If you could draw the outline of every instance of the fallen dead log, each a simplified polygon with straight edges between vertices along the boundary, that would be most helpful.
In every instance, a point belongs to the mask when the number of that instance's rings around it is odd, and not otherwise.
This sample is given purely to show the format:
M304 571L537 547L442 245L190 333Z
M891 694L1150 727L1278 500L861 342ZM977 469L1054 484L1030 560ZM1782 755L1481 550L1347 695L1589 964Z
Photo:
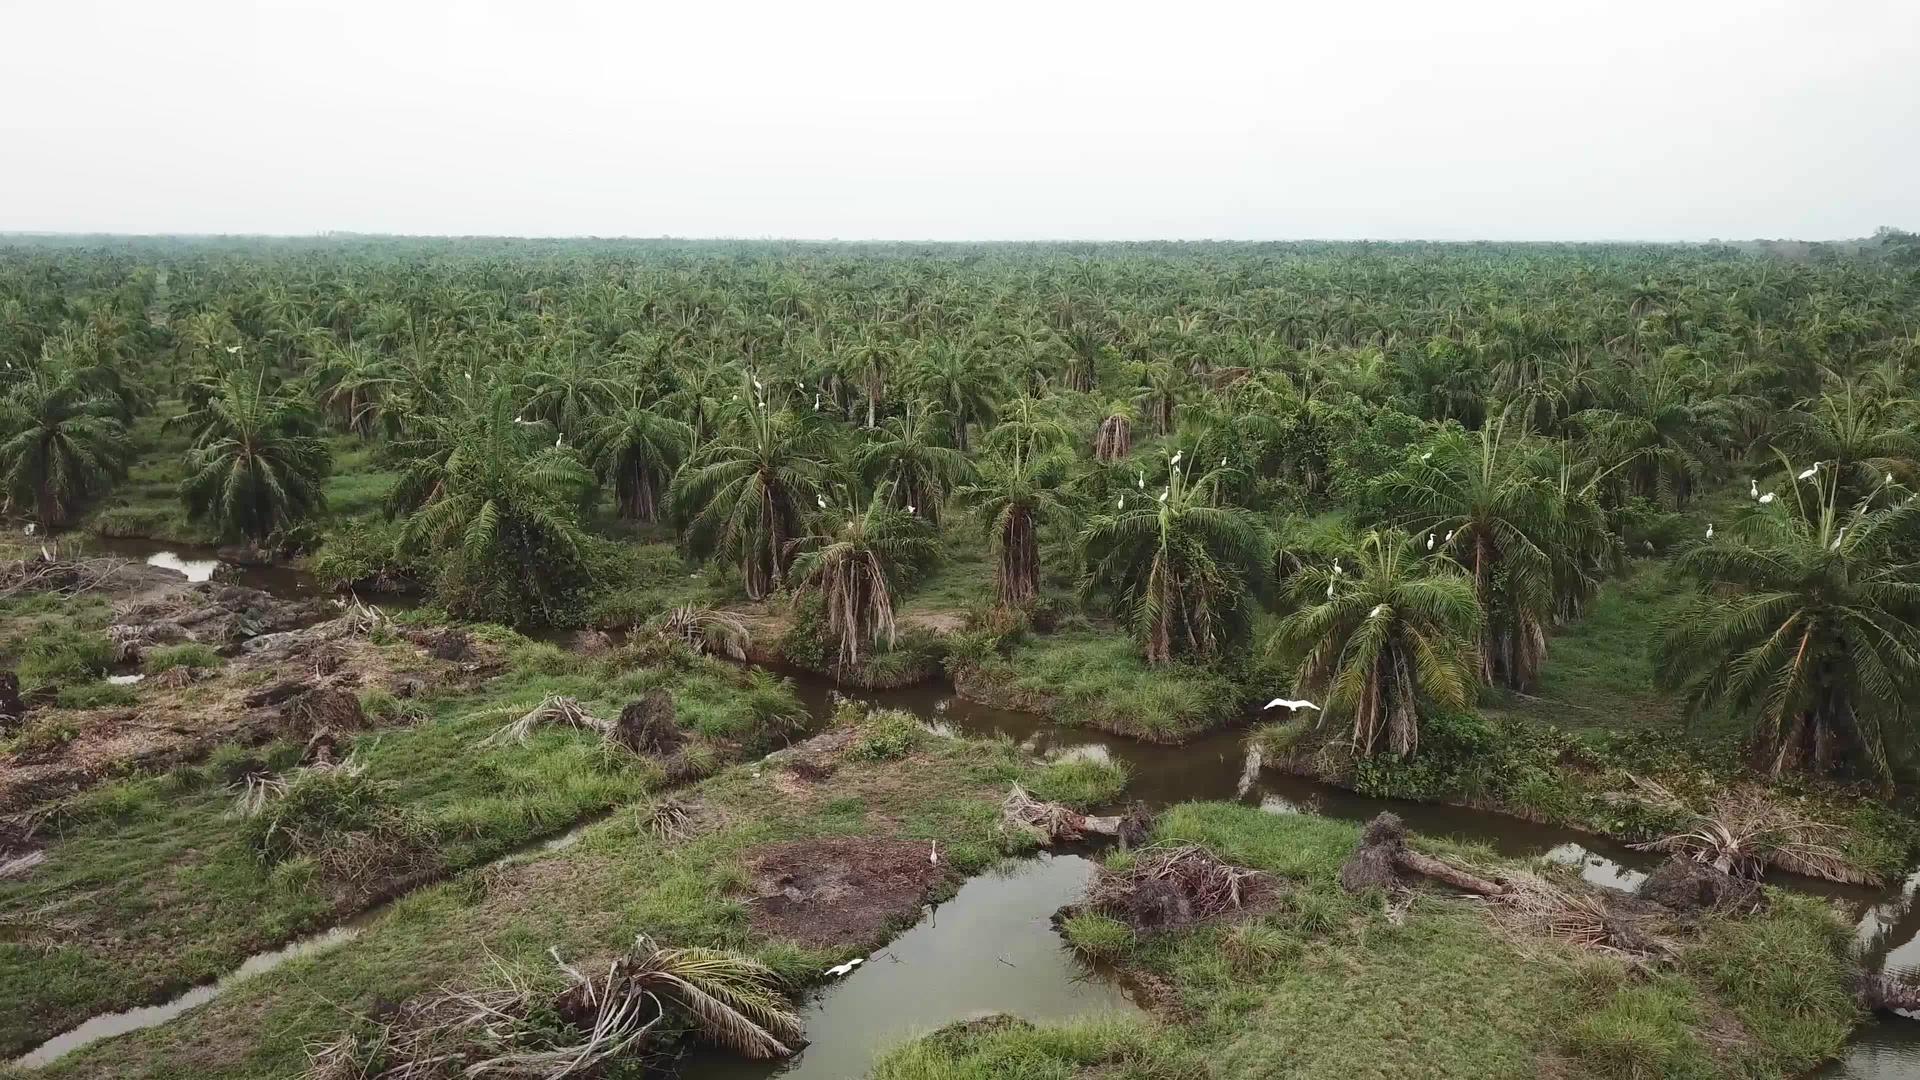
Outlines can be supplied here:
M1042 846L1050 846L1054 843L1081 839L1088 834L1115 837L1128 844L1135 844L1145 839L1150 827L1150 817L1139 810L1122 815L1096 816L1081 814L1063 805L1035 798L1020 785L1014 784L1002 802L1002 831L1026 834Z
M1430 856L1414 851L1406 845L1407 828L1396 814L1384 811L1367 825L1360 845L1339 870L1340 885L1348 892L1361 892L1371 888L1393 889L1405 887L1410 876L1428 878L1479 896L1501 896L1510 890L1506 882L1483 877Z

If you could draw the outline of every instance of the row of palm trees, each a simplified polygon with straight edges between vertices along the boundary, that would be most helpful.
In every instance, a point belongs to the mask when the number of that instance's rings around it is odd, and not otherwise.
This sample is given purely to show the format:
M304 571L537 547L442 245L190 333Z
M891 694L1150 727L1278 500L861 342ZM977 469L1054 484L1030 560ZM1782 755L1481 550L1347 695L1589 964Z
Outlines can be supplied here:
M747 597L819 591L846 663L886 646L905 567L926 561L955 509L991 547L995 607L1023 611L1053 582L1075 581L1131 630L1147 663L1217 663L1244 651L1263 608L1282 614L1274 647L1343 718L1363 751L1415 752L1420 715L1466 707L1477 685L1532 686L1552 637L1631 556L1676 549L1719 605L1766 592L1705 553L1742 545L1769 568L1813 513L1791 463L1818 462L1824 510L1856 537L1826 555L1864 560L1843 577L1867 615L1833 615L1833 567L1795 577L1801 607L1728 608L1687 626L1727 625L1725 635L1675 640L1667 676L1709 706L1754 715L1783 761L1879 760L1902 722L1865 701L1920 669L1897 629L1912 622L1904 526L1870 527L1915 480L1913 279L1859 260L1800 265L1710 251L1615 248L1211 248L870 250L791 247L441 247L168 251L163 291L151 269L114 256L0 258L0 389L9 412L0 453L10 504L53 526L69 520L124 473L126 427L164 391L192 439L181 491L190 511L223 533L267 541L320 514L328 433L370 444L403 473L388 506L450 607L491 617L559 618L567 595L586 588L597 498L622 519L671 522L690 554L732 566ZM1715 670L1794 627L1838 656L1878 648L1879 667L1840 659L1792 669L1820 691L1779 690L1774 653L1754 653L1735 676ZM1749 487L1748 514L1707 544L1677 543L1687 510L1730 487ZM1306 523L1331 511L1346 523L1331 534Z

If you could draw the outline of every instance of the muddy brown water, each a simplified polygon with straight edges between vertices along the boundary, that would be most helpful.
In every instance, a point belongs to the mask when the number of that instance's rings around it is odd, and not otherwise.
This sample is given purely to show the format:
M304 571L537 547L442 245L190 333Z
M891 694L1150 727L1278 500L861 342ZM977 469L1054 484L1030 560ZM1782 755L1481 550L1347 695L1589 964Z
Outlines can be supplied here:
M945 1024L998 1011L1041 1021L1136 1007L1121 988L1078 963L1049 925L1053 911L1078 897L1093 867L1083 854L1069 852L1016 861L1004 872L977 877L847 977L819 989L802 1007L812 1045L790 1063L749 1063L699 1052L684 1062L683 1080L793 1079L860 1076L876 1051ZM1631 889L1656 860L1603 837L1464 808L1376 799L1258 768L1247 756L1244 730L1219 730L1177 747L1149 744L965 701L941 683L887 691L846 691L853 699L911 712L933 729L974 736L1004 735L1041 757L1091 756L1121 761L1131 770L1127 798L1160 807L1196 800L1238 801L1274 813L1312 813L1361 823L1389 809L1421 833L1479 843L1509 857L1545 857L1578 867L1583 877L1598 884ZM165 1004L95 1018L28 1053L18 1064L38 1066L100 1038L153 1026L211 999L238 980L350 940L385 910L381 907L344 925L253 957L219 982L196 988ZM1890 965L1920 965L1920 872L1901 888L1877 893L1787 877L1778 883L1852 901L1865 910L1857 931L1869 960ZM232 581L290 599L323 594L312 578L288 566L244 567L223 563L212 549L125 539L89 541L84 550L134 558L202 580ZM1920 1023L1880 1016L1862 1029L1847 1055L1814 1075L1858 1080L1920 1080ZM774 668L790 678L817 723L830 717L837 688L811 673ZM522 849L558 850L571 843L591 820Z

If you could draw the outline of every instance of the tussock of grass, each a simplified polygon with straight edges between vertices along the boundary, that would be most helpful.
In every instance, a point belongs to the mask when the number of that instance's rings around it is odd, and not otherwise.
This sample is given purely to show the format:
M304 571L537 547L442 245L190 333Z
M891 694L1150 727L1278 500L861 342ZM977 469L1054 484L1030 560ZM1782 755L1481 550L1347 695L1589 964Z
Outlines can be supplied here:
M996 705L1045 713L1059 722L1084 725L1157 741L1175 742L1236 719L1240 695L1226 676L1181 664L1149 669L1130 640L1117 634L1085 630L1038 637L1015 647L1005 659L989 659L961 683Z
M1028 786L1031 793L1042 800L1060 803L1079 809L1110 803L1121 795L1127 785L1128 769L1124 762L1104 758L1075 756L1051 762L1042 769Z
M216 669L226 662L212 646L196 643L184 643L149 650L141 658L142 670L149 674L159 673L177 667L184 667L195 671Z

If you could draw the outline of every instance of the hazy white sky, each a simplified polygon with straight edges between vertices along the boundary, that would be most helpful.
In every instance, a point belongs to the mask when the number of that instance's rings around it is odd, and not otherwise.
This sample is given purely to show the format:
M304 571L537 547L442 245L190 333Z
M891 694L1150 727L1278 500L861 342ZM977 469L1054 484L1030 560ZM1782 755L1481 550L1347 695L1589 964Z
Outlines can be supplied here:
M1920 3L1915 0L1453 0L1449 2L951 2L413 2L409 0L0 0L0 229L305 233L333 229L377 232L899 238L1830 238L1863 235L1879 224L1920 227Z

